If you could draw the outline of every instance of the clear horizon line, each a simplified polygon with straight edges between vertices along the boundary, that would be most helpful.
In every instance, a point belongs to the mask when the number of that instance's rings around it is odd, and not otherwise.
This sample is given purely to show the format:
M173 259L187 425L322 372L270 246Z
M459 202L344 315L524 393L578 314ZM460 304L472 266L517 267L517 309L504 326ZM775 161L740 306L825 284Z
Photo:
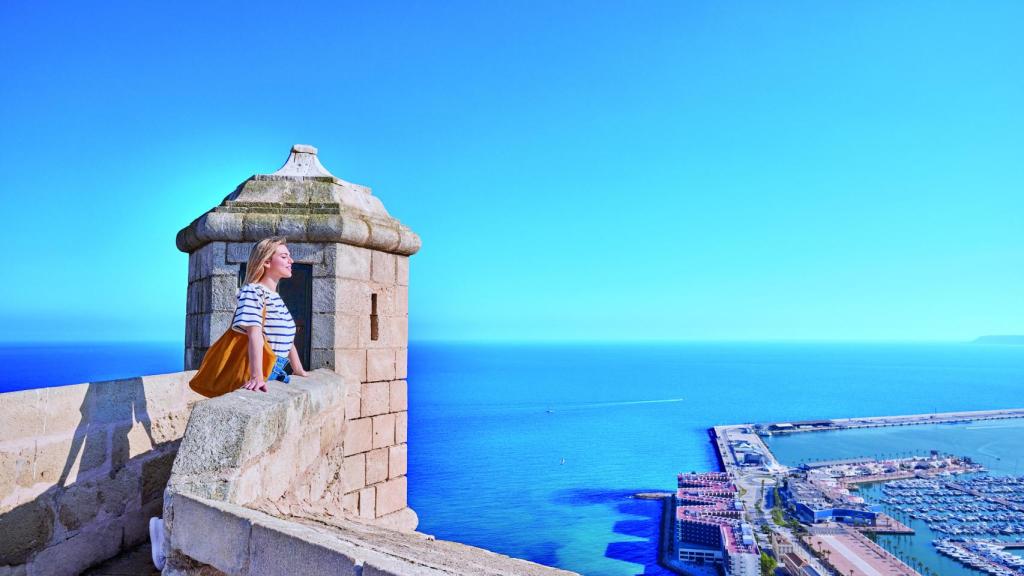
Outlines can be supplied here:
M516 338L476 338L454 337L428 338L410 338L409 343L458 343L561 344L611 343L632 344L675 344L698 343L972 343L985 336L1016 336L1014 335L984 335L961 339L951 338L703 338ZM130 340L108 339L46 340L0 340L0 345L83 345L94 344L98 345L111 344L181 344L184 349L184 342L177 339L146 339Z

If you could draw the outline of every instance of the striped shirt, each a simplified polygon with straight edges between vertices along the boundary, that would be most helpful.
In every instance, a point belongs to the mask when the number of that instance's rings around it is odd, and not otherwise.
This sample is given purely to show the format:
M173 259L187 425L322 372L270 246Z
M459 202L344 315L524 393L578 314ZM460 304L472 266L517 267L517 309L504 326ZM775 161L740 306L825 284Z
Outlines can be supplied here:
M238 292L238 301L232 325L233 330L244 332L246 327L257 326L261 325L264 303L267 305L266 318L263 332L270 346L276 355L280 357L287 357L294 341L296 333L296 325L291 315L279 294L258 283L249 283Z

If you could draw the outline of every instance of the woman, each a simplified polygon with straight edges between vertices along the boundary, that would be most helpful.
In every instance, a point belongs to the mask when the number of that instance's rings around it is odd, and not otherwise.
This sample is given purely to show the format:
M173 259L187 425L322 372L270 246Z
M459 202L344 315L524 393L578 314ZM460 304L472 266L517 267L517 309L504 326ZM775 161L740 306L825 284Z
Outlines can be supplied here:
M245 282L238 294L238 301L231 329L248 334L248 355L250 370L250 377L243 386L246 390L267 391L267 385L261 372L264 337L277 357L269 380L290 381L284 367L290 362L293 374L299 376L307 376L294 343L296 331L295 322L277 291L279 280L292 277L291 267L293 262L283 236L265 238L256 244L251 251L247 266Z
M250 369L250 377L243 386L246 390L267 391L267 383L263 379L262 369L263 339L267 339L277 358L269 379L288 382L289 378L285 371L286 364L290 361L295 376L306 376L294 342L296 331L295 323L286 306L277 292L278 283L283 278L291 278L291 267L293 262L283 237L270 237L259 242L253 247L248 261L245 283L238 295L238 301L231 329L248 334L248 357ZM166 561L165 538L165 528L161 517L150 518L149 526L152 560L157 569L163 569Z

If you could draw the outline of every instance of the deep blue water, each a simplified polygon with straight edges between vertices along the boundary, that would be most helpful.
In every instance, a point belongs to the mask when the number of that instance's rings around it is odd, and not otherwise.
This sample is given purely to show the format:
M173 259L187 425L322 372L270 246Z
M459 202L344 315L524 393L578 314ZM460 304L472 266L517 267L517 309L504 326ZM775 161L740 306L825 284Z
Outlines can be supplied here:
M20 344L0 343L0 366L4 367L0 374L0 392L127 378L136 376L176 372L184 369L184 351L182 343L146 343L72 343Z
M659 504L629 498L634 491L672 490L676 472L716 468L705 430L714 424L1015 407L1024 406L1024 347L966 344L719 343L545 345L414 343L410 351L409 497L424 532L592 575L664 574L654 562ZM112 352L99 365L89 353L55 367L28 346L12 356L37 367L39 374L18 380L47 385L85 381L119 370L113 377L180 370L180 347L167 345L164 366L140 350ZM11 359L9 349L0 358Z

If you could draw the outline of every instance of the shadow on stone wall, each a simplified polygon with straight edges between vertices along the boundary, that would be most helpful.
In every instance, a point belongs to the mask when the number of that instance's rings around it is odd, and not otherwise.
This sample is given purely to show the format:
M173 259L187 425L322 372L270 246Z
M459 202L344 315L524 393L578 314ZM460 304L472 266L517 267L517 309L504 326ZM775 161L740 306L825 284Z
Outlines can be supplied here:
M20 490L37 489L46 484L52 484L33 499L0 514L0 567L30 564L34 574L75 574L148 539L148 517L160 515L163 490L169 477L179 439L157 442L147 404L144 378L94 383L39 392L39 412L55 416L53 428L59 428L60 419L67 423L74 417L73 404L64 408L45 404L50 397L69 399L80 392L71 388L87 387L78 408L81 418L73 432L65 431L52 438L45 433L35 436L31 458L17 461L14 473Z
M70 471L80 456L90 452L105 451L105 444L108 439L106 435L106 427L101 428L93 424L94 407L104 401L98 392L101 388L96 384L90 383L80 409L81 419L74 433L71 447L57 485L61 487L65 486ZM152 433L152 423L148 413L143 381L140 377L125 381L120 381L120 386L126 387L128 402L111 404L109 416L116 421L138 422L142 424L151 443L156 446ZM114 434L110 439L111 448L121 447L128 451L128 428L114 429ZM117 454L111 454L114 462L118 460ZM111 474L115 473L112 466Z

